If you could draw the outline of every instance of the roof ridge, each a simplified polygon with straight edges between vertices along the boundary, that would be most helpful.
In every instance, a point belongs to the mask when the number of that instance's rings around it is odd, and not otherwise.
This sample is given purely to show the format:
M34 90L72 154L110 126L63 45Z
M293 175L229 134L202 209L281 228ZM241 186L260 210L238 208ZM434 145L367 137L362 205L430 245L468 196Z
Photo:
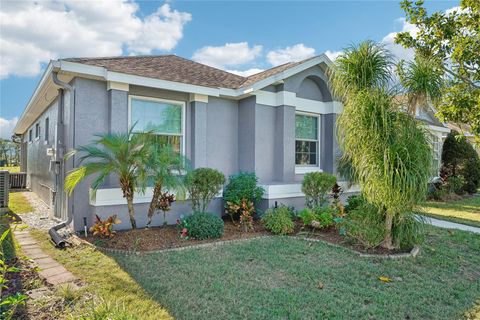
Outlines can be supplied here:
M93 60L104 60L123 59L142 58L163 57L173 56L178 57L180 57L174 54L161 54L159 55L141 55L121 56L114 56L94 57L75 57L61 58L58 60L84 60L88 59Z

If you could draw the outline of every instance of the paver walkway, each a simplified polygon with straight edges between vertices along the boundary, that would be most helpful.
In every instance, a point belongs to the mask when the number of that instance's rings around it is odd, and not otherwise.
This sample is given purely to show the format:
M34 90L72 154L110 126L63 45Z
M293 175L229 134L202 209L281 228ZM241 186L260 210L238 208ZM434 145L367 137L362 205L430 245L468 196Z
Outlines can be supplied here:
M425 222L431 225L436 226L442 228L451 229L455 229L459 230L472 232L475 233L480 234L480 228L452 222L447 221L433 218L425 216L421 216L425 219Z
M21 247L25 255L36 263L40 269L39 274L42 277L49 283L53 285L64 284L71 284L75 287L74 281L77 279L71 273L60 264L53 259L41 249L36 240L31 237L28 231L14 231L15 238Z

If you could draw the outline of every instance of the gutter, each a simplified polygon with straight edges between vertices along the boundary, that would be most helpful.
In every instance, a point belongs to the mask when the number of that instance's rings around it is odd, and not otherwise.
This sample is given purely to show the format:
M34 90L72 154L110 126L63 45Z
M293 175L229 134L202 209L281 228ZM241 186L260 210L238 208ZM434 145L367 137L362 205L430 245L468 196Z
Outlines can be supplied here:
M74 89L70 84L63 82L58 79L57 72L52 72L52 79L54 83L60 87L59 92L58 114L57 121L57 138L55 142L55 164L56 168L55 172L56 182L56 190L63 190L63 174L65 167L65 162L64 158L65 150L64 117L64 96L65 90L70 91L70 107L73 108L74 100ZM70 225L73 220L73 204L72 206L72 211L67 209L67 219L49 229L49 234L53 242L57 248L64 248L67 244L66 240L58 234L58 231ZM58 196L59 192L55 192L55 210L57 210Z

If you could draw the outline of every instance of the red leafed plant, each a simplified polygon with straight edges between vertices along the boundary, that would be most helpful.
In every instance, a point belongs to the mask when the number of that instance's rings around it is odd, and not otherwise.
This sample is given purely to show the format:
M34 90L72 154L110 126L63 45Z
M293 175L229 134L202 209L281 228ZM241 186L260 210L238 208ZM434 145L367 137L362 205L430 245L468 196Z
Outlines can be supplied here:
M110 238L114 236L115 232L114 230L113 232L113 225L121 223L120 219L118 219L116 215L111 216L109 217L105 220L101 220L101 219L97 214L95 223L90 229L94 236L98 236L102 238Z
M238 211L240 214L239 222L243 227L245 232L250 231L248 230L253 230L253 220L254 206L253 202L249 201L246 199L242 199L240 203Z
M166 216L166 212L168 212L171 208L172 203L175 202L175 195L167 192L162 192L158 198L158 201L155 207L158 211L159 210L163 211L164 222L162 223L167 226Z

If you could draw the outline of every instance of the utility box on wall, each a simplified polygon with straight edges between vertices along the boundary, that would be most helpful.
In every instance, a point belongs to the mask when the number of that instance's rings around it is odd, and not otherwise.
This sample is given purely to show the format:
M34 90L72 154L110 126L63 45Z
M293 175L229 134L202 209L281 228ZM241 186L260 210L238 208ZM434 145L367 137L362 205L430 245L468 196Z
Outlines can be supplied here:
M8 211L9 189L9 172L1 169L0 174L0 213L3 213Z

